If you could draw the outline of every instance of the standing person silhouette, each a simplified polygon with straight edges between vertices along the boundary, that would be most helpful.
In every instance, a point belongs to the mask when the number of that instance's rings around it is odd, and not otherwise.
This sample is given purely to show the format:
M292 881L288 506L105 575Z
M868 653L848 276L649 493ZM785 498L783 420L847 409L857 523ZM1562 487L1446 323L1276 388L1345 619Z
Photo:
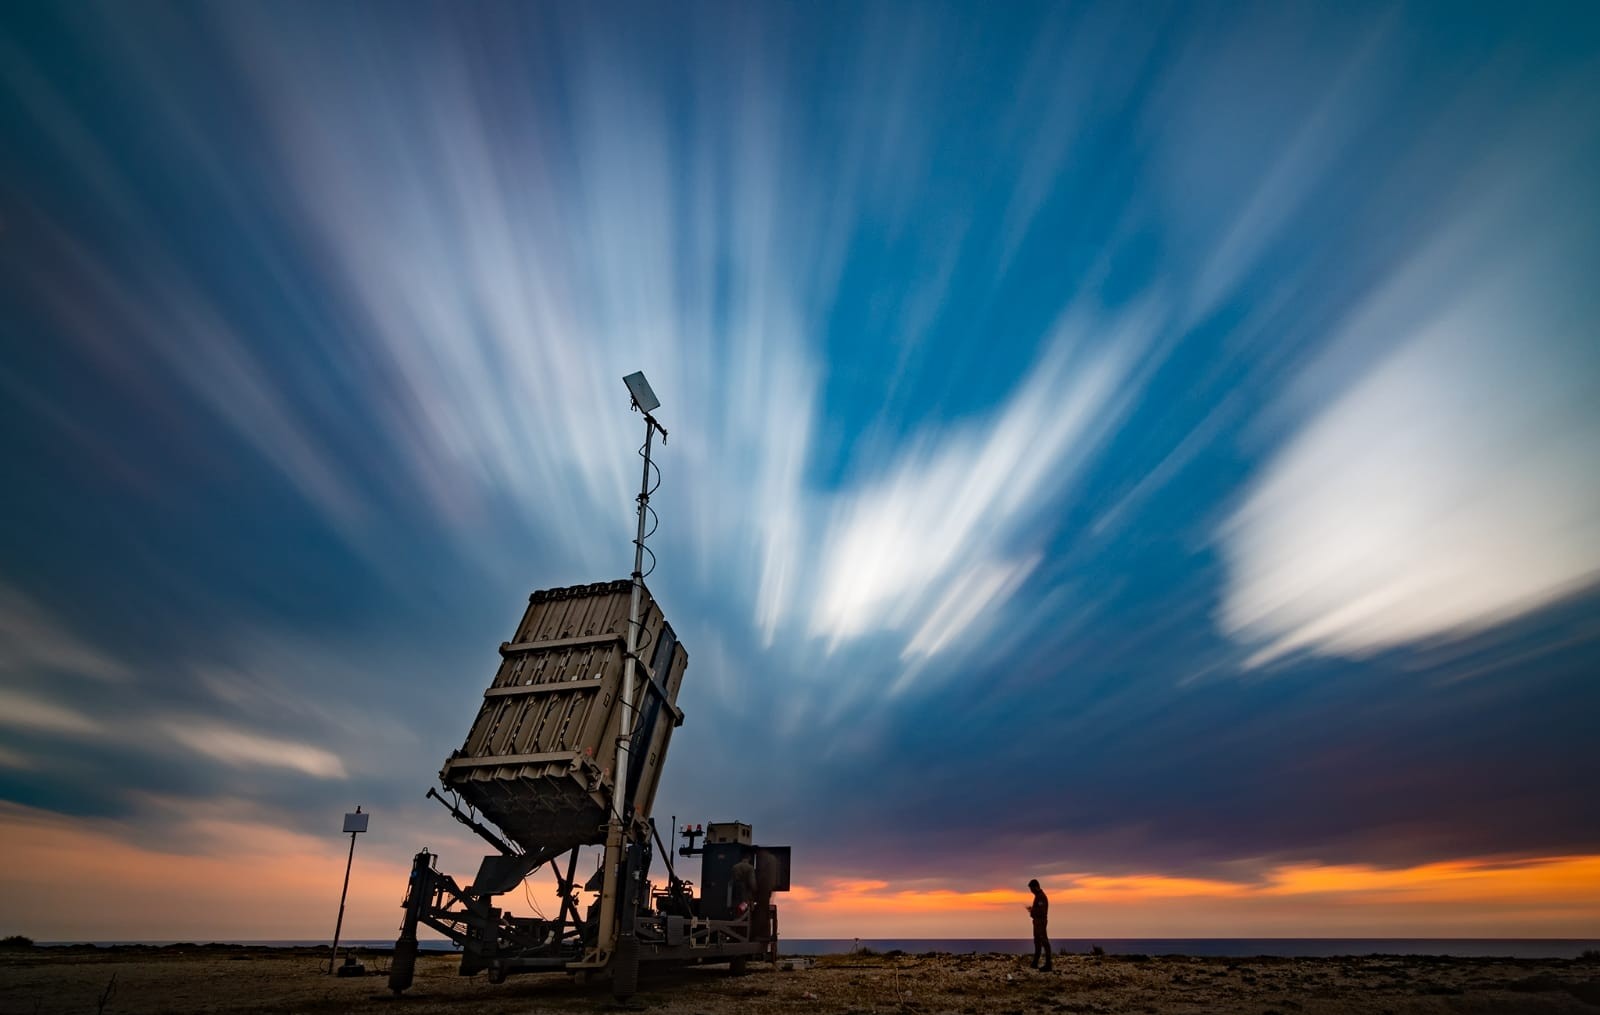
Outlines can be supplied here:
M1049 899L1043 891L1037 879L1029 880L1028 886L1034 895L1033 901L1027 908L1032 920L1034 951L1032 967L1038 970L1041 951L1044 957L1043 971L1051 971L1053 967L1052 952L1047 931Z

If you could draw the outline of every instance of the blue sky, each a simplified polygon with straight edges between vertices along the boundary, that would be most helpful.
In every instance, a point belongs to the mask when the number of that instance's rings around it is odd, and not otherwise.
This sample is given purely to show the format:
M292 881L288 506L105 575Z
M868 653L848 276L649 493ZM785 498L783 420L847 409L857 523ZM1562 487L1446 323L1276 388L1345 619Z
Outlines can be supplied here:
M738 816L795 850L810 875L967 890L1078 872L1252 879L1284 863L1389 865L1600 854L1595 807L1600 535L1600 296L1600 24L1588 5L774 5L76 5L11 7L0 19L0 433L6 446L0 592L0 794L11 814L112 828L153 850L177 850L204 814L318 837L357 801L376 813L373 848L394 861L455 832L418 799L466 728L529 590L625 575L638 428L619 378L643 368L664 403L655 591L691 655L659 810L702 821Z

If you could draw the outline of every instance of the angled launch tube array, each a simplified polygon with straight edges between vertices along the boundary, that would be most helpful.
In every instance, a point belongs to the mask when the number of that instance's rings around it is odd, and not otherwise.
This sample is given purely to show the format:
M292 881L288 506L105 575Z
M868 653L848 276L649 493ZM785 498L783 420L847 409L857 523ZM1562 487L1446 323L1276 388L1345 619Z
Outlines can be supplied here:
M683 722L676 700L687 665L687 654L646 588L642 594L641 631L634 692L626 801L614 802L614 754L623 714L620 704L631 582L624 580L533 592L513 640L500 645L501 663L462 748L446 761L439 778L527 852L603 844L611 808L648 820L672 730Z

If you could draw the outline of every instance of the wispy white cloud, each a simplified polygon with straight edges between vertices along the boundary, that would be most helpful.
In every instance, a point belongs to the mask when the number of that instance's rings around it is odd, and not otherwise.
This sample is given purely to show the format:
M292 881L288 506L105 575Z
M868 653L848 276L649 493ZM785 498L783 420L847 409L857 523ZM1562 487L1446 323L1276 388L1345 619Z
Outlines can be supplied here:
M71 707L34 696L12 688L0 688L0 725L48 733L82 735L95 734L103 728L100 722Z
M968 628L994 606L1006 601L1039 563L1040 555L1000 563L982 561L949 578L940 596L922 625L913 633L901 654L903 662L933 656L965 633ZM898 690L914 671L908 668L891 690Z
M1600 376L1586 324L1552 320L1541 300L1541 279L1527 271L1473 274L1451 280L1447 292L1424 286L1440 268L1436 250L1402 274L1355 319L1342 345L1394 344L1394 349L1310 420L1272 459L1219 535L1230 574L1220 619L1224 629L1256 650L1248 662L1257 666L1299 650L1359 656L1396 645L1489 627L1565 595L1600 575L1600 472L1594 468L1594 451L1600 444ZM1434 308L1408 328L1406 321L1431 302Z
M8 636L0 645L0 673L21 678L63 674L96 677L118 694L87 693L83 683L68 685L80 698L70 703L15 686L0 686L0 726L53 737L90 737L115 749L150 755L166 754L173 744L233 766L285 768L323 779L347 779L348 773L340 757L314 744L282 738L198 714L173 719L163 699L131 701L122 693L135 671L86 647L67 633L59 620L16 591L0 584L0 632ZM398 739L381 719L340 720L318 705L310 694L293 692L279 680L251 676L217 665L191 665L198 683L226 704L280 721L286 718L364 737L369 749L373 740ZM287 666L297 672L310 667L333 665L327 656L297 645ZM34 757L0 748L0 767L24 769L37 767ZM261 635L256 659L271 658L270 646L284 642Z
M1038 557L1023 535L1049 510L1059 510L1064 492L1123 417L1135 393L1129 381L1142 353L1152 347L1161 321L1154 309L1142 306L1116 322L1091 321L1084 311L1064 318L1031 370L992 418L947 432L922 434L873 477L840 494L822 539L810 633L834 646L865 633L909 632L902 657L925 657L948 646L991 607L1004 601L1033 568Z
M63 685L80 696L70 703L16 686L0 686L0 726L48 736L89 737L117 749L152 755L167 752L172 743L231 765L290 769L324 779L345 779L348 774L340 757L320 747L291 739L285 739L198 714L172 719L161 700L130 702L124 690L135 671L80 644L55 617L18 592L0 584L0 671L12 678L88 676L110 685L111 694L89 693L83 683ZM191 665L198 683L223 702L254 715L317 725L372 742L405 739L392 722L380 718L342 719L319 705L310 693L296 693L278 679L249 675L222 665ZM329 654L298 643L291 649L279 649L284 667L294 671L339 665ZM271 650L289 640L252 633L256 659L280 661ZM35 759L18 751L0 750L0 767L35 768Z
M87 644L85 640L71 633L18 589L0 581L0 673L48 672L87 677L104 681L119 681L129 676L129 672L121 662Z
M1251 183L1200 267L1191 295L1190 315L1201 319L1226 300L1238 296L1248 275L1258 269L1267 251L1290 236L1292 224L1303 217L1306 205L1339 165L1348 165L1345 158L1359 129L1370 122L1382 74L1391 24L1378 24L1336 69L1330 70L1309 111L1297 116L1298 122L1263 170L1248 165L1239 176ZM1229 138L1239 133L1234 103L1211 105L1195 115L1200 129L1181 135L1176 144L1226 153L1230 145L1217 143L1219 138ZM1223 109L1229 110L1226 120L1217 114ZM1205 101L1188 95L1200 107Z
M250 25L239 25L240 54L259 90L287 170L286 209L328 255L329 280L360 324L349 338L399 382L373 406L397 460L441 519L459 525L486 496L511 496L575 573L618 573L624 570L639 429L627 412L620 376L643 367L666 402L660 415L673 434L660 460L669 471L675 525L654 544L677 538L706 576L733 573L754 593L756 621L768 630L789 604L798 477L807 461L818 374L808 342L815 325L800 308L805 259L821 258L816 228L807 227L807 193L782 190L782 124L756 67L746 89L710 97L731 122L706 117L681 136L668 136L657 90L624 62L595 55L574 61L571 110L519 97L520 87L482 91L460 38L444 37L426 64L380 90L360 87L328 63L307 74L294 54L259 45ZM560 136L549 124L570 112L572 133ZM685 209L683 167L694 169ZM373 159L392 169L374 178Z
M96 213L145 239L137 264L112 266L100 252L51 222L35 223L41 248L29 281L86 364L123 382L160 376L173 382L233 435L256 451L356 543L357 519L365 508L291 396L272 374L261 349L173 252L163 222L147 204L120 161L49 81L32 72L28 58L0 60L0 73L55 146L83 176ZM168 86L164 100L149 104L148 112L178 139L198 181L240 206L248 204L222 154L215 133L199 125L193 110ZM238 228L232 241L267 256L263 228ZM161 91L165 78L158 60L146 52L144 85ZM138 47L126 47L123 55L139 57Z
M291 171L296 207L328 250L337 285L363 318L363 336L403 381L390 433L419 432L395 448L418 476L441 468L465 481L429 486L443 515L458 514L474 488L511 491L584 567L622 561L636 425L621 411L620 375L643 365L663 397L673 444L663 453L673 525L658 541L698 563L700 580L726 584L768 645L783 631L808 633L834 644L871 633L898 632L912 658L945 650L1026 575L1034 548L1018 545L1021 530L1095 448L1126 404L1128 371L1148 339L1148 320L1108 342L1081 313L1048 339L1038 364L991 420L953 431L915 435L892 457L860 466L839 490L808 486L822 391L815 340L831 298L827 269L848 239L820 209L859 206L865 193L821 194L814 181L792 176L778 79L766 67L744 66L745 88L698 96L727 119L692 118L688 131L668 137L651 85L621 61L585 57L575 67L576 126L563 157L548 151L541 131L550 111L474 90L464 56L446 45L410 88L377 93L325 86L258 47L244 46ZM569 199L557 205L540 186L506 186L514 178L563 183ZM843 177L873 191L884 171L863 164ZM370 157L396 167L429 167L371 179ZM973 590L974 599L938 608L952 583ZM325 99L329 93L360 101L360 116ZM924 626L933 611L947 621L938 632Z
M166 721L162 727L175 741L191 750L229 765L244 767L285 768L321 779L346 779L348 774L342 760L335 754L310 744L265 736L200 717L190 717Z

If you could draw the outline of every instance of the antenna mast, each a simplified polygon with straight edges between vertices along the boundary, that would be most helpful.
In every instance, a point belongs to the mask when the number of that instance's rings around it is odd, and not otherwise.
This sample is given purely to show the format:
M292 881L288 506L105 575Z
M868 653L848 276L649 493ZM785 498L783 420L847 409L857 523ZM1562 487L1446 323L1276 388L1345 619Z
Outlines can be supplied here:
M630 393L633 408L644 415L645 440L640 452L643 459L640 489L637 499L637 515L629 614L619 713L620 718L614 768L612 816L607 836L605 868L601 905L600 942L610 941L608 922L616 917L617 881L625 841L630 838L634 812L628 795L629 753L634 721L634 689L641 623L640 613L643 585L647 512L653 514L649 507L651 455L654 434L659 431L665 444L668 433L651 415L660 403L641 371L623 378ZM618 950L628 947L619 939L632 936L632 921L623 920L619 935Z

